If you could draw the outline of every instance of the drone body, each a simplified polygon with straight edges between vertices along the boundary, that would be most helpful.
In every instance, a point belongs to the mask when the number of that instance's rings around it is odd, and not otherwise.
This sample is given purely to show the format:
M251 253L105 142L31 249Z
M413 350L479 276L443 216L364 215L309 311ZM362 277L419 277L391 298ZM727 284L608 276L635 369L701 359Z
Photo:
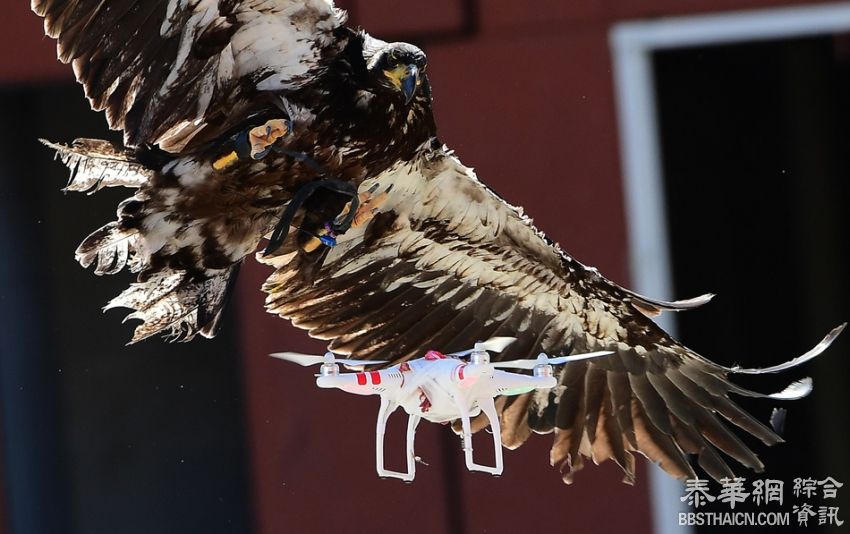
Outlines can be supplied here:
M502 371L486 364L472 364L431 350L423 357L380 370L355 373L319 375L316 382L319 388L337 388L353 394L386 396L411 415L418 416L435 423L447 423L460 417L459 403L463 403L463 407L469 415L474 417L480 413L479 398L501 395L516 395L538 389L548 389L556 385L555 377L546 375L532 376Z
M338 363L362 365L366 362L336 359L330 351L324 356L315 356L292 353L277 353L272 356L304 365L322 363L316 382L319 388L335 388L358 395L379 395L381 400L376 429L376 467L379 476L397 478L410 482L415 476L416 457L414 450L415 431L421 419L444 424L457 420L461 421L464 453L467 467L470 471L481 471L500 476L503 470L501 431L494 400L498 396L513 396L531 392L536 389L549 389L558 385L551 365L608 355L605 351L550 359L543 353L536 360L516 360L508 362L490 362L488 350L500 351L515 339L500 337L479 343L471 350L446 355L434 350L428 351L424 357L408 361L380 370L340 374ZM406 446L407 472L390 471L384 467L383 445L387 419L399 406L409 414ZM473 458L471 418L483 413L488 417L494 441L495 462L491 466L476 463ZM532 369L532 375L503 371L496 367ZM470 355L468 362L459 358ZM368 362L378 364L387 362Z

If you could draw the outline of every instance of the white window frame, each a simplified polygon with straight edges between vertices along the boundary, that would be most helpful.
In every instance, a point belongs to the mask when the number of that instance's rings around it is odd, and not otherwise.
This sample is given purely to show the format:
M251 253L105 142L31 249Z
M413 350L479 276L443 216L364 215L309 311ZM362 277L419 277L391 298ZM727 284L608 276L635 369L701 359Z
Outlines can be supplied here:
M652 297L672 298L671 266L661 159L661 150L657 119L652 54L660 50L780 39L850 32L850 1L826 4L761 9L725 13L665 18L648 21L631 21L615 24L609 32L614 74L630 264L631 284L634 290ZM659 534L681 534L693 529L678 526L678 511L685 511L679 498L683 494L681 483L668 476L657 466L649 470L654 533ZM675 331L675 318L669 313L657 321L668 331Z

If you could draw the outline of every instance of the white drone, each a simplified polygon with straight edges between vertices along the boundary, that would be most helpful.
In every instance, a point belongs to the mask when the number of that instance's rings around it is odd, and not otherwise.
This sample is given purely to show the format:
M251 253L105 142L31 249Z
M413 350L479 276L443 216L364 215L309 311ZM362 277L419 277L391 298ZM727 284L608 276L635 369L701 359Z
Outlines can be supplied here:
M414 436L416 428L422 418L435 423L446 423L459 418L462 422L463 447L467 469L499 475L503 472L502 444L499 420L493 398L500 395L518 395L537 389L550 389L558 384L551 365L608 355L610 351L596 352L551 358L542 353L535 359L490 362L488 351L500 352L516 339L511 337L495 337L483 342L479 342L471 349L446 355L433 350L427 352L424 357L402 363L377 371L344 373L340 375L339 364L350 366L376 365L390 363L385 361L368 361L336 358L331 351L322 356L285 352L270 355L305 366L322 364L315 383L321 388L336 388L359 395L379 395L381 400L376 429L376 467L379 476L397 478L410 482L415 476ZM400 406L409 414L407 429L407 472L392 471L384 467L384 436L388 416ZM482 412L488 417L493 436L495 455L495 466L490 466L474 463L470 419ZM532 375L502 371L498 368L532 370ZM461 360L468 355L469 361Z

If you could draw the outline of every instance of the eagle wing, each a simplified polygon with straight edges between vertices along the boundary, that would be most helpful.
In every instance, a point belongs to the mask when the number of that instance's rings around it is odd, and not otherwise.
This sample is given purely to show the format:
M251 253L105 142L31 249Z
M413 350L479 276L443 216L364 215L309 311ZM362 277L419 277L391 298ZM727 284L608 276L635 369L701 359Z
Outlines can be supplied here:
M436 149L360 185L362 205L353 228L340 237L316 272L304 264L312 260L295 243L294 231L278 255L259 259L277 269L265 283L268 310L288 319L317 338L330 340L333 351L360 359L403 360L419 356L426 347L449 352L467 348L477 340L504 335L518 338L498 359L534 358L540 351L555 355L604 350L614 351L611 356L564 365L556 389L499 399L504 444L512 449L523 443L532 432L555 433L550 459L568 483L586 456L598 463L611 458L625 470L625 481L634 481L633 451L642 453L678 479L695 476L686 454L696 454L700 465L714 478L734 476L718 450L759 472L763 466L755 454L720 421L721 417L770 445L782 439L731 401L728 394L765 396L733 385L728 379L731 373L777 371L810 359L827 347L840 328L800 359L766 370L726 368L703 358L676 342L648 318L651 314L694 307L711 297L675 302L656 301L625 290L570 257L538 231L520 210L506 203L445 149ZM808 378L770 397L780 399L801 397L811 389Z
M179 151L202 130L212 128L220 132L229 116L240 115L240 106L249 106L250 96L262 91L292 91L318 77L340 45L335 34L345 21L345 14L329 0L32 0L32 10L44 17L46 34L58 40L58 56L61 61L73 64L74 71L94 109L105 110L110 127L124 130L125 145L136 146L145 143L156 143L166 150Z

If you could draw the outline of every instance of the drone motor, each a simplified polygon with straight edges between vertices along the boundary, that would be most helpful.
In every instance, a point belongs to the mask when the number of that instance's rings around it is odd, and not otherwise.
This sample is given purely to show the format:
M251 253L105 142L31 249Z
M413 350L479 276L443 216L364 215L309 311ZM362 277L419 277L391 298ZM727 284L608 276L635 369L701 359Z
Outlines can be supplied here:
M554 377L554 371L553 366L547 363L538 364L533 367L533 377Z
M339 366L335 363L324 363L320 366L319 373L320 376L338 376L340 371Z

